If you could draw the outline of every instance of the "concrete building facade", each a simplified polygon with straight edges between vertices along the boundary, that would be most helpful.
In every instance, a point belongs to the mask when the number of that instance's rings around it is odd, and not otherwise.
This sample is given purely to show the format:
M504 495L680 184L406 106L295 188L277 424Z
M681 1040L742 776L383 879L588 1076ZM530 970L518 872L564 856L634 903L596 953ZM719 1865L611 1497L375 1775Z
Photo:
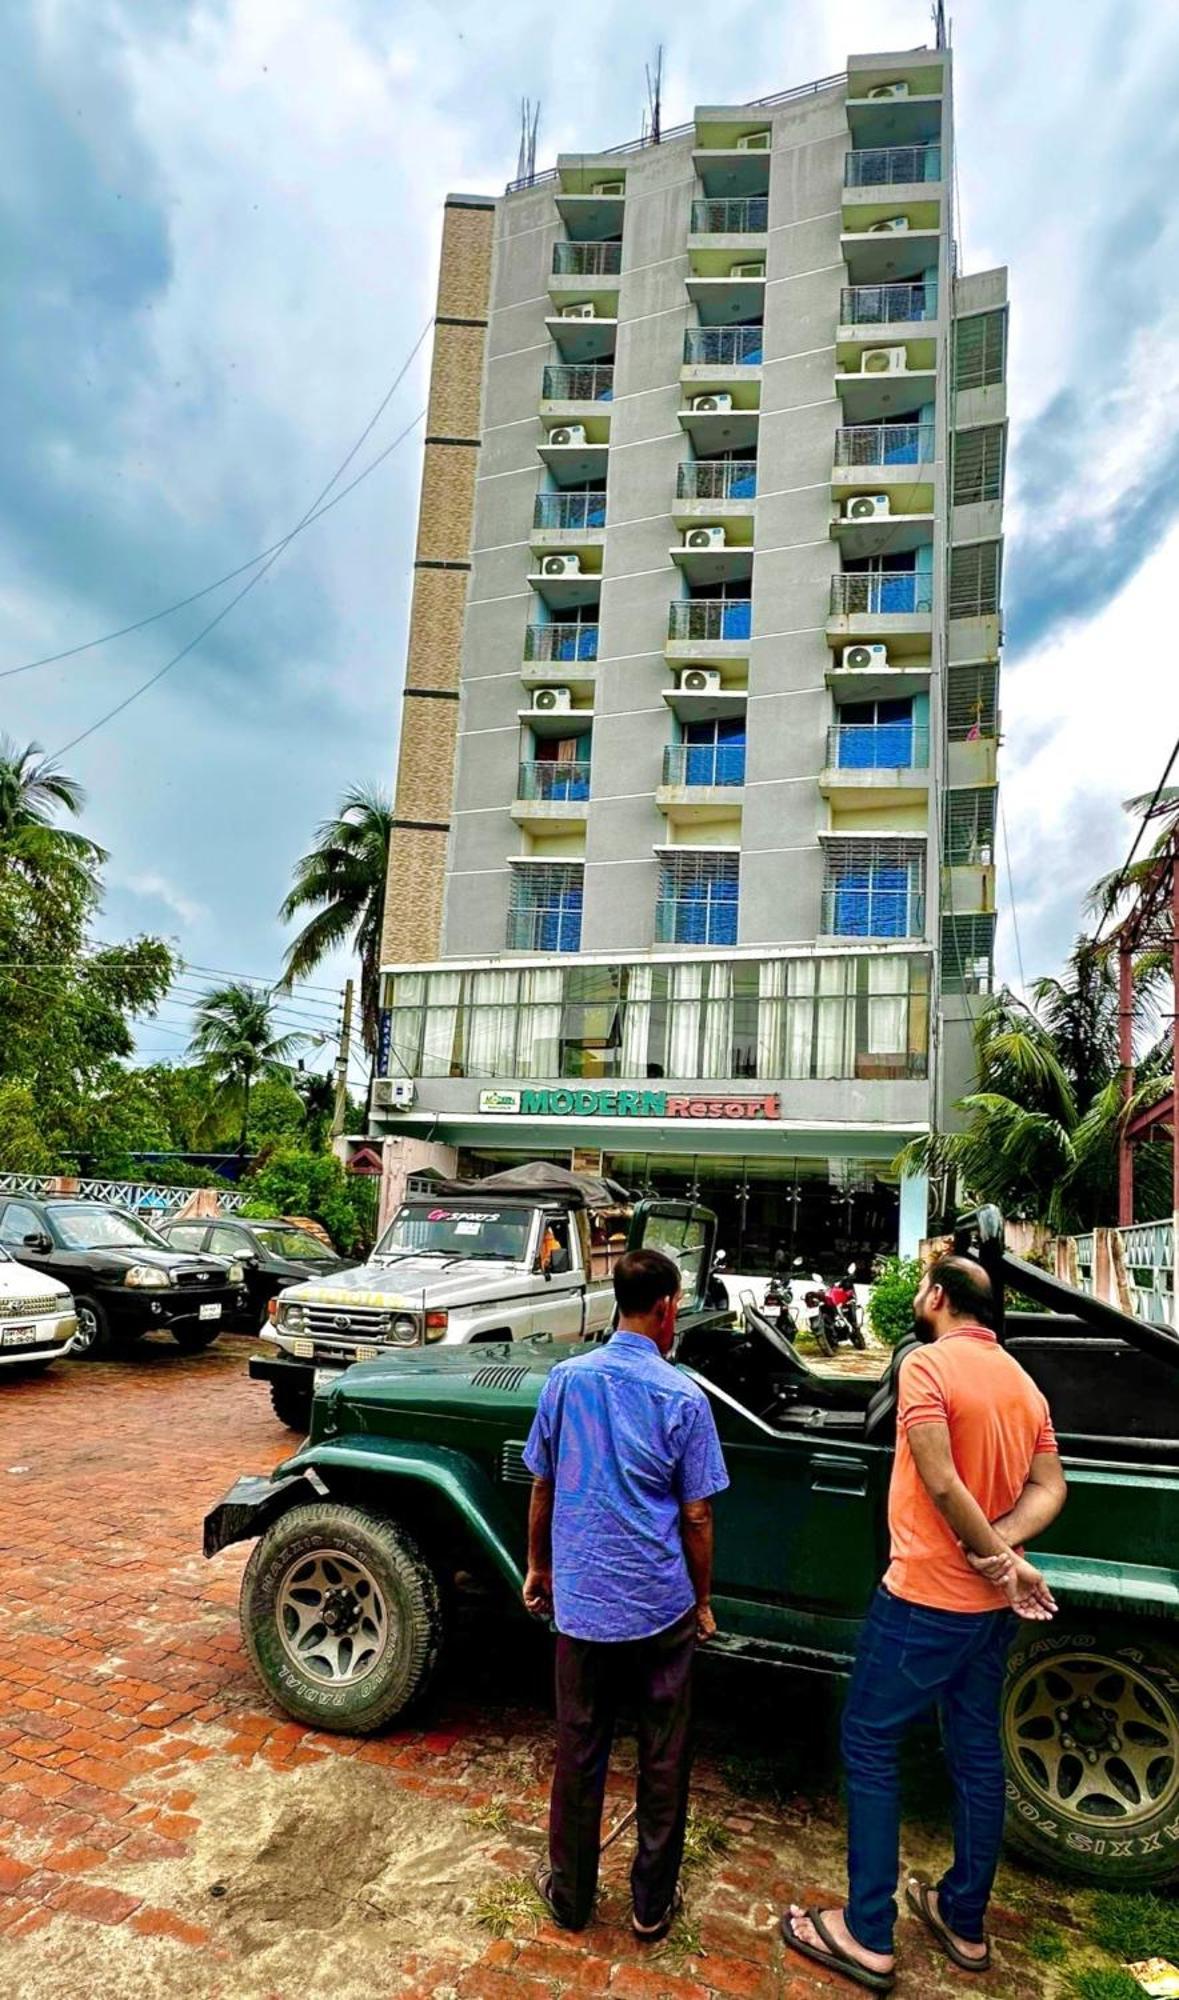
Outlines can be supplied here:
M914 1244L925 1223L925 1185L892 1169L899 1149L948 1111L968 1081L970 1007L991 982L1005 409L1006 273L960 274L955 256L950 54L943 49L852 57L847 73L752 105L699 107L692 125L656 144L561 158L551 174L448 212L439 298L465 294L461 327L439 319L388 899L377 1129L450 1147L475 1169L523 1154L600 1159L629 1185L703 1194L721 1208L725 1239L745 1266L792 1247L813 1260Z

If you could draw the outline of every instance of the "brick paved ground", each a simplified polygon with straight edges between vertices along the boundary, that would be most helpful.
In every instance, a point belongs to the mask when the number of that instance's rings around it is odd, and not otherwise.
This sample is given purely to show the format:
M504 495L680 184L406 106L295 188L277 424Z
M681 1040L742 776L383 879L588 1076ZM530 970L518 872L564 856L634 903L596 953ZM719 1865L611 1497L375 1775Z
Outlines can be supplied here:
M469 1633L421 1727L366 1741L326 1735L288 1721L261 1695L239 1641L235 1597L246 1550L231 1550L207 1565L198 1551L202 1513L240 1470L264 1470L290 1449L261 1389L245 1379L246 1340L228 1339L192 1360L162 1343L124 1364L63 1364L38 1381L0 1377L0 1989L27 1999L294 2000L312 1990L339 2000L548 2000L557 1995L612 1995L614 2000L798 2000L834 1989L782 1957L775 1915L786 1899L828 1897L841 1888L839 1812L832 1798L833 1698L816 1683L704 1666L698 1811L729 1843L689 1876L687 1916L669 1950L644 1954L627 1934L626 1837L610 1853L599 1920L577 1941L540 1922L518 1889L542 1849L548 1745L545 1643L502 1626ZM981 1989L1009 2000L1029 2000L1046 1989L1022 1943L1030 1917L1072 1921L1057 1892L1009 1870L995 1915L998 1967ZM955 1991L947 1969L905 1924L903 1996ZM937 1863L941 1806L936 1800L906 1841L912 1863ZM518 1904L507 1938L494 1940L476 1918L490 1896ZM630 1745L622 1743L612 1781L613 1811L626 1805Z

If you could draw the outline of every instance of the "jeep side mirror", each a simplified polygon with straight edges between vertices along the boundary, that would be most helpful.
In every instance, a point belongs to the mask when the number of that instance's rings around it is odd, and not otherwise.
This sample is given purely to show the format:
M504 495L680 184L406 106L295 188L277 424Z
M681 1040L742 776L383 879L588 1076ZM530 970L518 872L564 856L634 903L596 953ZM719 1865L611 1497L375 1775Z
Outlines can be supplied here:
M26 1234L23 1240L23 1248L39 1253L46 1253L52 1249L52 1242L48 1235L42 1232L35 1231Z

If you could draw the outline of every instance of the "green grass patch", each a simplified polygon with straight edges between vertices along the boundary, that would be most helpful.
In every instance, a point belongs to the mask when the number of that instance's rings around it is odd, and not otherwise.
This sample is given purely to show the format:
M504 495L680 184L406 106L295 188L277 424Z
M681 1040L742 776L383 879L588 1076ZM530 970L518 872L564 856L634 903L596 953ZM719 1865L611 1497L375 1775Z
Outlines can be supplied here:
M682 1971L689 1960L705 1956L699 1928L687 1914L681 1914L676 1920L666 1939L652 1951L651 1956L677 1972Z
M1087 1968L1070 1975L1065 1990L1069 2000L1143 2000L1143 1990L1133 1977L1119 1968L1111 1969Z
M1179 1963L1179 1901L1161 1898L1151 1893L1133 1894L1100 1891L1092 1897L1085 1929L1091 1940L1111 1956L1122 1961L1140 1961L1156 1955Z
M699 1868L729 1850L732 1845L732 1836L720 1818L693 1807L689 1812L685 1841L683 1866L687 1869Z
M1022 1941L1024 1948L1032 1958L1045 1965L1061 1964L1068 1955L1068 1945L1063 1933L1053 1925L1041 1923L1035 1926Z
M485 1885L476 1896L472 1911L474 1921L498 1940L524 1931L534 1932L539 1921L546 1913L530 1880L525 1876L494 1879Z
M472 1809L467 1815L467 1823L473 1828L502 1836L509 1832L512 1824L510 1812L506 1803L501 1800L493 1800L484 1805Z

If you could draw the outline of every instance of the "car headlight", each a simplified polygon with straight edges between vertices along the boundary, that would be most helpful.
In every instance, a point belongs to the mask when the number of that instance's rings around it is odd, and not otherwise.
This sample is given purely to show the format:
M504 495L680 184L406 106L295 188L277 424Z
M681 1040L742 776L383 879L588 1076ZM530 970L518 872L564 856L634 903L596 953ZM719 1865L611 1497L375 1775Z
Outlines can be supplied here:
M228 1283L233 1286L240 1285L244 1279L244 1266L238 1262L233 1262L228 1265L227 1278Z
M159 1267L137 1264L129 1267L125 1273L123 1283L128 1287L153 1290L171 1288L175 1282L170 1272Z
M302 1305L279 1302L276 1316L278 1325L285 1330L292 1332L301 1332L304 1327L304 1311Z
M390 1332L393 1340L401 1344L415 1344L418 1338L418 1323L415 1317L404 1315L398 1315L392 1319Z

